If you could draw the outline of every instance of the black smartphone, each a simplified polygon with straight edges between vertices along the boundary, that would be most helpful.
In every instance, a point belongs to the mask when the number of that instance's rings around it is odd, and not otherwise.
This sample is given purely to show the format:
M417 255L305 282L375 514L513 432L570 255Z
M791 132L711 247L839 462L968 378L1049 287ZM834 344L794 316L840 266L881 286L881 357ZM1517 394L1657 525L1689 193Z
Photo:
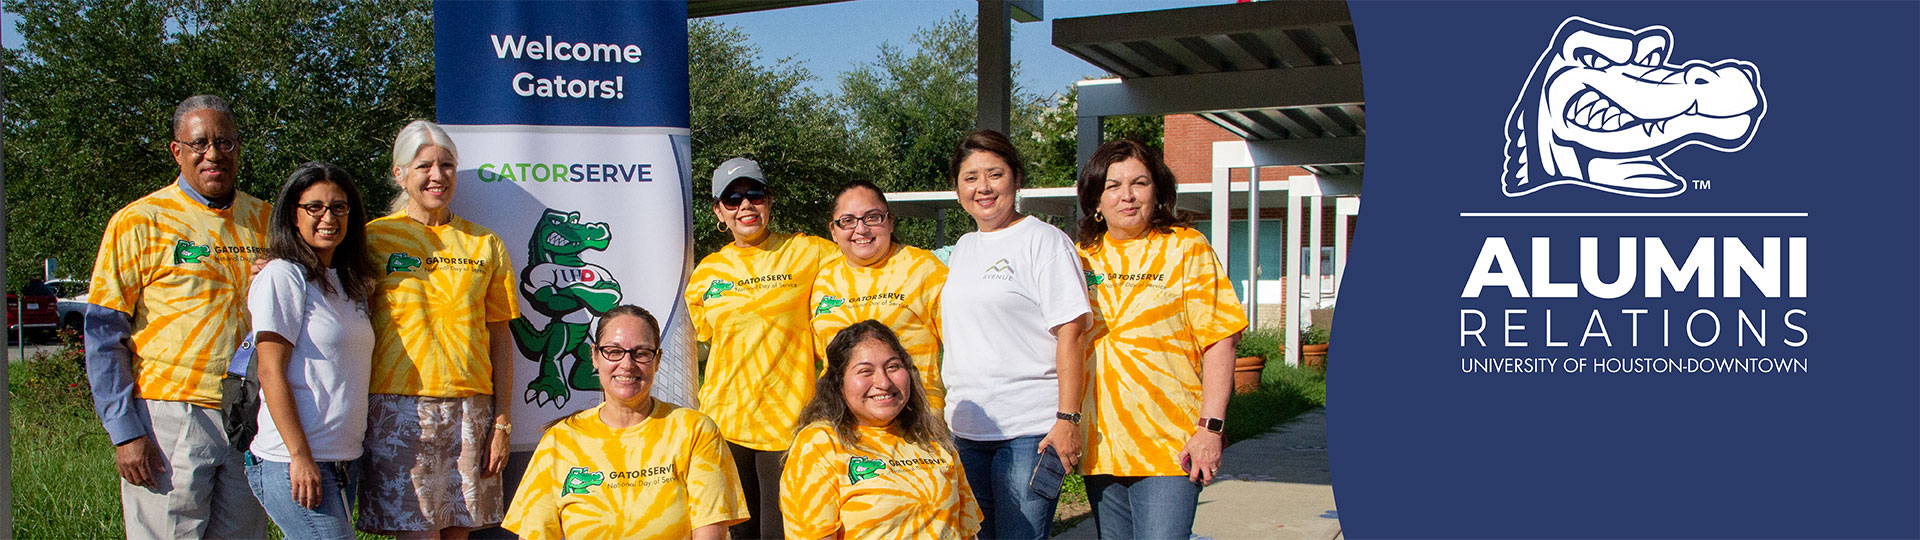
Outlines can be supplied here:
M1049 446L1041 451L1037 464L1031 477L1029 487L1032 493L1050 500L1057 500L1061 490L1066 472L1063 462L1053 447Z

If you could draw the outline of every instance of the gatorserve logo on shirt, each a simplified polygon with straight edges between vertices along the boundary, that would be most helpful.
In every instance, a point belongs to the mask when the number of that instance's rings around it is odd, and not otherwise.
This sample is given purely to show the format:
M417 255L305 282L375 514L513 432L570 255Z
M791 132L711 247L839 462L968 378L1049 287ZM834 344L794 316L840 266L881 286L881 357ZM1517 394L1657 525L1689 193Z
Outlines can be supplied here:
M214 261L225 261L238 256L256 256L265 252L265 248L254 246L226 246L212 243L206 244L197 243L189 239L178 239L175 243L172 253L172 264L176 265L193 264L201 264Z
M486 259L429 256L424 258L415 256L406 252L395 252L388 255L385 265L385 274L391 274L401 272L412 272L416 271L431 272L444 268L465 271L483 270L488 263Z

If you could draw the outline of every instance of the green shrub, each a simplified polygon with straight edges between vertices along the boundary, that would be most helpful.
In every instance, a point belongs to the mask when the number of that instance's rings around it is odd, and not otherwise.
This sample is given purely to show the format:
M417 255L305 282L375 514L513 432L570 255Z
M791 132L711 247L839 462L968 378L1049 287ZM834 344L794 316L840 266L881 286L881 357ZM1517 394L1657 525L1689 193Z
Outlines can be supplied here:
M1236 348L1236 357L1258 356L1270 360L1276 360L1283 357L1284 346L1282 342L1281 335L1277 330L1269 328L1249 330L1244 332Z

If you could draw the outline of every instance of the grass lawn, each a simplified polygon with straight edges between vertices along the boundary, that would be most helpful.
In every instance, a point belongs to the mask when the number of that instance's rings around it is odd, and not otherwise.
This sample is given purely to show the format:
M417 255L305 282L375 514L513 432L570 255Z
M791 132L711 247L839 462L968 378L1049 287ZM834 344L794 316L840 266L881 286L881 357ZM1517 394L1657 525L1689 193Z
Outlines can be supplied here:
M75 347L9 365L10 419L13 484L13 536L17 538L110 538L124 535L118 481L111 444L92 410L91 394Z
M1276 354L1267 364L1262 374L1261 388L1255 392L1234 395L1230 400L1226 417L1228 444L1259 436L1301 413L1325 405L1325 376L1307 369L1285 366ZM1062 493L1053 528L1056 535L1091 517L1082 478L1078 475L1069 475Z
M118 538L125 535L113 449L92 408L92 399L77 346L69 346L51 354L38 355L9 366L10 418L13 483L13 538ZM270 523L268 533L271 539L283 538L281 532ZM356 533L363 540L389 537Z

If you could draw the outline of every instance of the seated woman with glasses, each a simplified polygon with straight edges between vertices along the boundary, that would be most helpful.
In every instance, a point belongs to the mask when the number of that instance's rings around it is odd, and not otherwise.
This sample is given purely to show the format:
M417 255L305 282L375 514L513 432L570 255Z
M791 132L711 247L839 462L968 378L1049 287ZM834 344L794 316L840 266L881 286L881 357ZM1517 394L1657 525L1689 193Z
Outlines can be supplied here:
M906 350L886 325L870 320L850 325L829 341L826 370L816 381L816 393L800 414L803 427L798 430L782 475L781 506L787 539L973 538L980 533L982 517L940 413L929 406Z
M921 377L932 411L944 411L945 388L940 378L940 294L948 269L931 252L896 242L893 234L895 222L882 191L869 181L858 180L845 185L838 194L830 227L834 241L840 247L841 262L824 265L813 284L811 321L820 358L824 358L826 345L839 331L859 321L876 320L890 328L904 346Z
M602 315L596 331L594 361L606 402L559 420L545 432L518 487L502 526L524 538L723 539L726 527L747 520L748 508L726 444L714 422L699 412L649 397L658 364L659 327L655 318L643 308L623 304Z

